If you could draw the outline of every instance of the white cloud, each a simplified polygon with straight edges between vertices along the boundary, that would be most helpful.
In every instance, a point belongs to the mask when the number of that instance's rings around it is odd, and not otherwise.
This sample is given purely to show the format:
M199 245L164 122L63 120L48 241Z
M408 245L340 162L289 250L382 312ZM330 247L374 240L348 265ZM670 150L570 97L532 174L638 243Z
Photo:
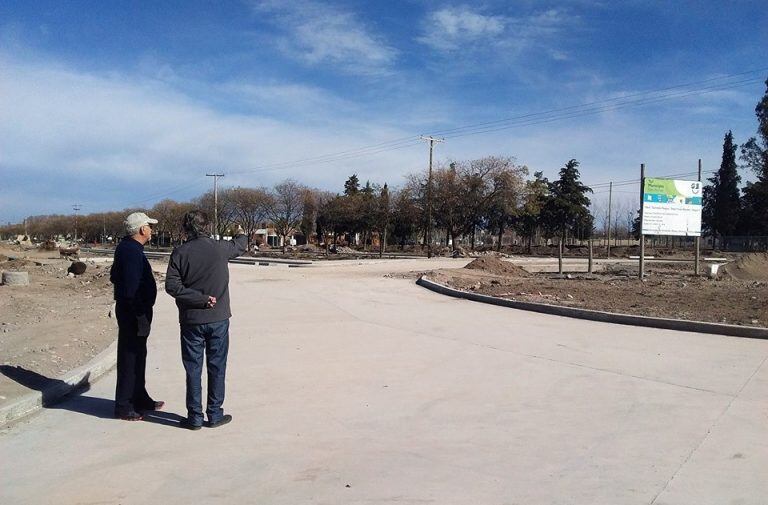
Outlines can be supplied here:
M554 60L562 60L567 58L566 52L558 48L557 34L568 24L573 24L578 18L566 15L563 11L552 9L525 16L515 16L485 14L478 10L467 6L441 8L428 14L422 24L424 34L416 40L439 52L450 53L452 57L458 54L475 51L494 50L500 55L513 56L526 49L538 48Z
M397 57L397 51L385 42L383 37L372 32L355 14L319 2L303 1L288 2L263 1L253 4L258 11L272 16L280 29L286 32L286 36L279 40L279 46L288 54L312 66L328 64L348 73L366 75L379 75L387 73Z
M405 136L402 130L380 126L360 112L346 114L343 106L328 112L324 94L317 89L293 85L253 86L230 84L237 92L269 100L281 96L284 101L296 100L296 108L305 107L304 115L287 113L279 118L223 112L196 101L158 81L145 80L122 74L105 75L82 72L43 61L21 62L0 53L0 87L3 91L3 106L0 110L0 169L4 173L5 192L10 190L25 195L25 205L12 205L18 214L9 218L10 210L0 209L0 220L47 212L68 212L54 196L80 203L92 211L108 208L121 208L166 196L183 200L207 190L210 182L203 174L215 170L229 174L224 184L269 185L288 177L326 189L339 188L350 174L356 171L363 178L396 183L404 166L412 166L411 151L384 152L373 159L340 160L330 164L305 164L283 165L279 169L259 170L268 165L309 158ZM313 122L305 121L305 115L317 115ZM346 103L338 98L330 104ZM222 90L211 87L212 94Z
M448 7L430 13L425 22L425 34L417 40L437 50L444 51L456 50L468 44L478 41L492 41L504 34L508 21L505 17L484 15L465 7Z

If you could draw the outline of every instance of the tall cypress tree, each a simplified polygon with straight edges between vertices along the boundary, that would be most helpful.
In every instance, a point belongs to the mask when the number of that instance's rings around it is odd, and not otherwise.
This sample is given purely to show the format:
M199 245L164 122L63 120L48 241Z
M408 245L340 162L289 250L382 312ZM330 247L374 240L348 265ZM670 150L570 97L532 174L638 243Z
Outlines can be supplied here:
M585 195L592 192L591 188L587 187L580 181L579 164L575 159L570 159L560 171L560 179L549 184L549 197L542 214L544 227L551 234L556 234L561 237L561 241L565 241L569 231L580 238L590 238L592 231L593 219L589 211L590 199Z
M711 184L704 188L703 226L715 237L726 237L735 233L737 229L740 212L740 199L739 188L740 178L736 161L736 154L738 146L734 144L732 132L728 131L725 135L724 139L721 165L718 171L713 177L708 179Z
M741 159L746 167L750 168L757 175L757 180L753 183L748 183L743 192L743 212L741 220L742 233L750 235L768 235L768 80L766 80L766 92L755 108L756 115L758 119L758 136L750 138L742 147Z

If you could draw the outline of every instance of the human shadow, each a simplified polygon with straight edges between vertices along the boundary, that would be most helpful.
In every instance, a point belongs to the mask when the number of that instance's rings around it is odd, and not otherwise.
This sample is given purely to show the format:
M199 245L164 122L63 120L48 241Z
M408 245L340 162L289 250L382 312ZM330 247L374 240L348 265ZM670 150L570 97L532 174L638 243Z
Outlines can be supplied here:
M177 428L181 428L183 427L179 424L186 419L186 417L170 412L156 411L148 411L143 414L144 420L146 422Z
M104 419L114 419L114 400L82 395L90 390L90 372L86 373L80 381L73 385L59 379L53 379L20 366L0 365L0 373L29 389L40 391L42 395L42 407L49 409L65 410ZM148 411L143 414L145 422L177 428L181 427L180 422L186 418L174 413L158 411Z
M45 408L67 410L100 418L113 418L114 401L88 396L81 394L90 390L90 372L86 373L77 383L73 385L59 379L54 379L24 368L20 366L0 365L0 373L27 388L41 392L42 398L41 404Z

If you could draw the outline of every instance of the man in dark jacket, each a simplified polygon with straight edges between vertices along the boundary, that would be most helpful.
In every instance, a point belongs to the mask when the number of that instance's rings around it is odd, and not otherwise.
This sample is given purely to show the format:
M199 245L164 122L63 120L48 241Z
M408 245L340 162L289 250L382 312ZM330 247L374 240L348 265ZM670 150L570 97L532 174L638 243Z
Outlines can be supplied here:
M181 329L181 345L182 359L186 374L186 400L188 415L181 427L196 430L203 426L203 417L201 393L201 377L204 353L206 360L208 384L206 413L209 427L218 427L231 421L232 417L223 413L226 368L229 340L229 320L231 316L228 285L229 281L228 260L243 254L247 246L247 238L240 227L232 240L215 241L207 233L208 217L203 211L192 211L185 214L182 225L187 241L173 251L168 265L165 289L176 301Z
M145 376L147 349L147 344L157 292L155 280L150 266L144 254L144 246L152 237L152 224L158 224L157 220L149 218L146 214L138 212L128 215L124 223L127 234L116 247L110 278L114 286L115 312L118 325L117 374L115 401L115 416L124 420L137 421L142 419L142 412L160 409L164 403L152 399L147 392L145 385Z

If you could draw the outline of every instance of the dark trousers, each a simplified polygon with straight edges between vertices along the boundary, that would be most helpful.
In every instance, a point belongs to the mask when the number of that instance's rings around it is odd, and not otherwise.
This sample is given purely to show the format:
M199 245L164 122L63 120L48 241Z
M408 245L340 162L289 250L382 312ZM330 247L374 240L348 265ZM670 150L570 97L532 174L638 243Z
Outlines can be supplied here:
M229 320L196 325L182 325L181 330L181 351L183 364L186 372L186 401L189 423L200 426L203 422L201 377L203 364L203 357L205 353L207 373L207 397L206 414L209 422L214 423L220 420L223 415L222 406L225 394L225 379L229 340Z
M131 310L123 308L118 303L116 310L118 324L117 367L117 375L115 399L115 414L121 416L138 410L148 410L154 408L154 401L149 395L146 389L145 378L147 350L147 336L141 337L137 336L138 326Z

